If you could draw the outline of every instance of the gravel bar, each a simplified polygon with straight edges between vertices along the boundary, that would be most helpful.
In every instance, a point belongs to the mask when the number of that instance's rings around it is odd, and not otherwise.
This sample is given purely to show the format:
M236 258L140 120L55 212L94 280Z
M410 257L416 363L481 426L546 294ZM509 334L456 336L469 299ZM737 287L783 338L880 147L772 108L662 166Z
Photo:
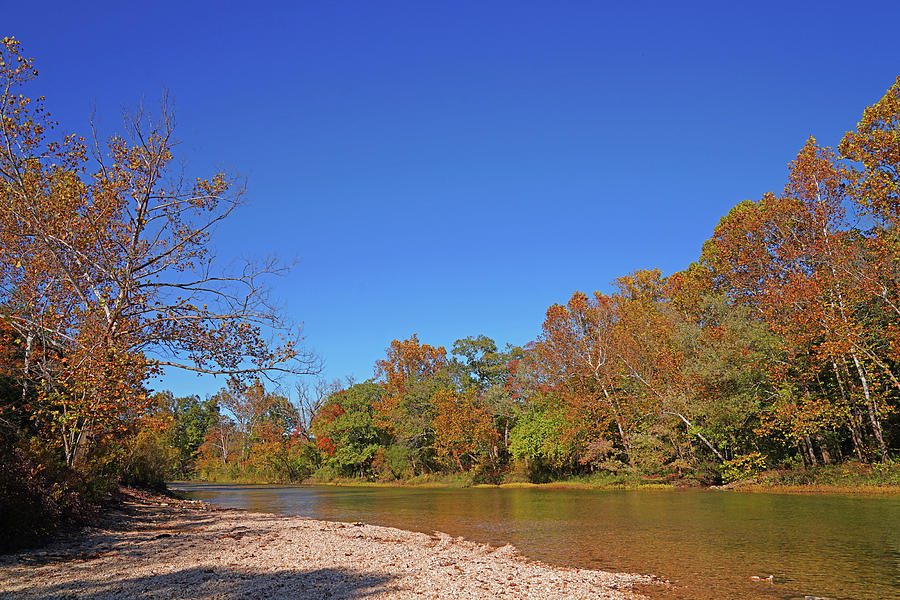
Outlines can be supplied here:
M358 523L342 523L218 508L202 502L168 498L129 490L118 504L92 526L35 550L0 557L0 598L93 600L128 598L153 599L320 599L501 598L631 600L645 598L631 586L660 582L651 576L558 567L526 559L513 546L493 547L436 532L432 535Z

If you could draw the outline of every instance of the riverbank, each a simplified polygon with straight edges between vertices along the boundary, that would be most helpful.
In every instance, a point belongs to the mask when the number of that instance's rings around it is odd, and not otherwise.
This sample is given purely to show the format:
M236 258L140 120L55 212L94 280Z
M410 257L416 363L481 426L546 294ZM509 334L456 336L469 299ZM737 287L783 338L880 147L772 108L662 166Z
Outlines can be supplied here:
M601 490L666 490L692 488L753 492L804 494L900 494L900 462L870 463L848 461L840 464L800 469L774 469L758 473L752 477L723 485L713 485L713 481L687 477L677 478L648 476L635 473L618 473L600 472L584 475L577 475L538 483L525 480L508 480L501 483L478 483L471 473L436 473L420 475L409 479L385 480L373 480L366 478L308 479L302 483L329 486L376 487L459 488L530 488L572 490L592 489ZM263 481L253 478L211 478L200 482L224 484L257 485L291 485L287 482Z
M404 481L376 482L360 479L346 479L326 482L306 481L303 485L345 487L400 488L434 488L438 489L455 488L543 489L548 490L613 490L668 491L682 489L703 489L719 491L758 493L810 494L867 495L900 495L900 485L892 484L848 484L814 483L798 484L751 480L744 480L725 485L708 485L686 484L681 482L669 483L654 482L637 484L609 483L596 483L567 480L542 483L519 482L496 484L463 484L453 481L447 482L438 480L426 481ZM172 483L208 483L226 485L297 485L278 482L245 480L237 481L186 480Z
M556 567L522 558L512 546L496 548L437 533L431 535L358 523L348 524L216 508L205 503L129 491L118 505L103 515L93 526L36 550L0 557L0 598L34 599L71 598L94 600L140 596L147 599L196 598L238 599L247 598L367 598L391 600L414 598L599 598L611 600L635 600L643 597L632 586L654 583L653 577Z
M710 489L751 493L788 494L801 495L900 495L900 486L890 485L859 485L853 486L825 484L780 484L776 485L751 481L747 482L740 482L736 485L714 487Z

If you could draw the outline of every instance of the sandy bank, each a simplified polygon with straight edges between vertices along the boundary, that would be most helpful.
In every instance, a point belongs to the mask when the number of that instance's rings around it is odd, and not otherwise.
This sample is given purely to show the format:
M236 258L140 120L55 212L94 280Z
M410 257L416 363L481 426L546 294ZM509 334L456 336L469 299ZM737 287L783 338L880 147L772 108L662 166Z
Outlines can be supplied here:
M511 598L573 598L634 599L643 597L630 586L653 581L649 577L554 567L521 558L513 547L494 548L437 533L430 535L370 525L338 523L212 508L205 504L132 494L98 523L77 535L34 551L0 557L0 598L44 599L169 598L223 599L264 598L304 599Z

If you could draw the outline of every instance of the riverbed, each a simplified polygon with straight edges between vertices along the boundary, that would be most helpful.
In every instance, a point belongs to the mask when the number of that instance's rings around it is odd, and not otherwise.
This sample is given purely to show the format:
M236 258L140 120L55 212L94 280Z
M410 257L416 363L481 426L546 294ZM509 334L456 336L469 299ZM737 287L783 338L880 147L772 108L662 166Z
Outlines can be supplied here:
M654 574L677 585L673 588L653 587L643 591L650 596L694 600L729 599L802 599L807 596L862 600L891 600L900 598L900 496L882 496L751 494L702 490L585 490L482 488L467 489L435 488L175 484L172 488L222 506L335 521L362 522L426 533L437 531L496 546L512 544L526 557L561 566Z

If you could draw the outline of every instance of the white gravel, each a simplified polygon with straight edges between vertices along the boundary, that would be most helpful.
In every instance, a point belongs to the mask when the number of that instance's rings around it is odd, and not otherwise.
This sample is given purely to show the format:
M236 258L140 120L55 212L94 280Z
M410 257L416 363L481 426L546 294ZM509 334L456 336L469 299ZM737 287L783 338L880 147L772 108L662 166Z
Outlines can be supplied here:
M653 577L557 567L522 558L513 546L495 548L436 532L431 535L363 524L349 524L214 508L205 504L132 493L123 504L95 526L37 550L0 557L0 598L97 600L110 598L171 599L250 599L254 598L317 599L500 598L632 600L645 597L632 590L631 585L656 583Z

